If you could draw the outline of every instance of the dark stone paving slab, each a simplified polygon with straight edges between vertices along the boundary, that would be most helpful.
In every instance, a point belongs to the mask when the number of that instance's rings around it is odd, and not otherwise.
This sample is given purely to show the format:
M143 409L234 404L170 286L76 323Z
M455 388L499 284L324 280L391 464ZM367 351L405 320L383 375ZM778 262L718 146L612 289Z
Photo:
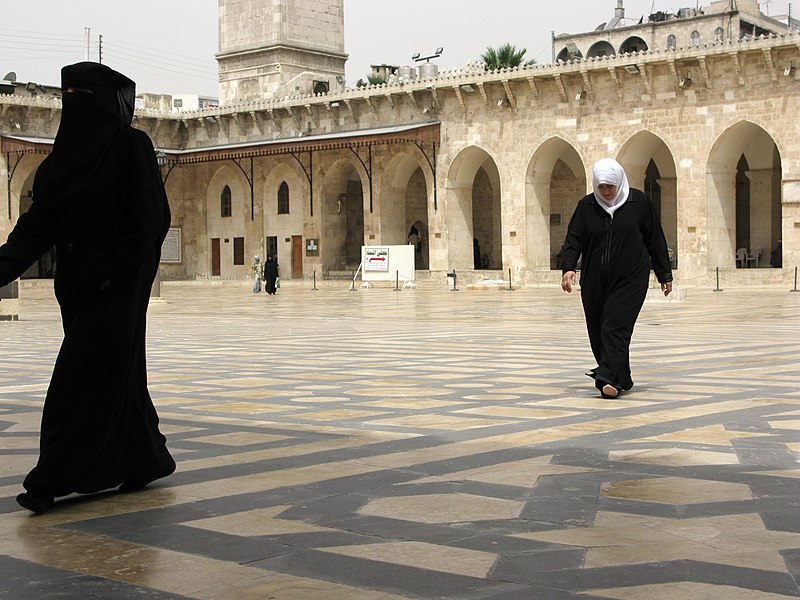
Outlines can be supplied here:
M722 295L692 290L685 302L646 304L633 339L634 391L615 401L602 401L582 372L592 366L578 300L551 290L518 290L513 294L372 290L351 294L330 288L313 293L289 282L268 305L241 286L164 286L164 302L151 304L148 347L151 390L179 467L174 476L137 494L108 493L63 499L52 513L31 518L13 502L25 474L35 462L41 404L60 339L57 310L46 290L22 290L21 321L0 324L0 539L0 569L14 575L0 583L0 597L245 598L392 600L399 598L482 600L620 598L630 599L727 597L733 590L743 598L800 597L800 567L800 394L796 380L800 299L771 289Z

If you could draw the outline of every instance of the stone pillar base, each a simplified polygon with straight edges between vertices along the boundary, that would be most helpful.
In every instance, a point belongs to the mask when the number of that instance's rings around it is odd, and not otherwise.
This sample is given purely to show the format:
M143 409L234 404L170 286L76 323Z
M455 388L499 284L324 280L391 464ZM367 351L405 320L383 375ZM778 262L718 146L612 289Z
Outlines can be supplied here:
M10 320L17 321L19 313L18 282L14 281L7 285L0 288L0 321L6 321Z

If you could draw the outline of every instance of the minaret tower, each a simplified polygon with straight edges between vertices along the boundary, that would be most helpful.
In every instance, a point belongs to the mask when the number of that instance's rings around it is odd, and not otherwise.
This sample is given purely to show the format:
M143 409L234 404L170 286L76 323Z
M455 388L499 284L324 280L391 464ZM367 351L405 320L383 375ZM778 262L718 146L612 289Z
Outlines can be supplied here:
M343 88L346 57L344 50L344 0L219 0L219 50L218 54L220 102L226 104L336 90Z

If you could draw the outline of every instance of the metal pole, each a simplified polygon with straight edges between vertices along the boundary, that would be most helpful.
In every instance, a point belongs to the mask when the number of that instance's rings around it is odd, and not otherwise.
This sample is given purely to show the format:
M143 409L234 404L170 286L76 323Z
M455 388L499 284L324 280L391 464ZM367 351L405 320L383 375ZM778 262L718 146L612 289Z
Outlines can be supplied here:
M355 281L355 272L353 271L351 271L352 275L351 284L351 290L349 291L358 291L356 290Z
M315 270L311 273L313 273L313 286L312 291L317 291L316 282L316 274Z
M508 271L509 275L509 282L508 291L513 291L512 282L512 273L510 267Z
M453 275L453 287L451 291L455 292L459 291L456 285L457 279L456 272L454 268L452 275Z
M400 291L399 282L399 270L397 270L396 273L396 284L395 291Z
M720 292L723 291L719 286L719 267L716 267L716 288L712 291L716 292Z
M790 291L793 292L800 292L800 289L799 291L797 286L798 274L798 268L796 265L794 272L794 288Z

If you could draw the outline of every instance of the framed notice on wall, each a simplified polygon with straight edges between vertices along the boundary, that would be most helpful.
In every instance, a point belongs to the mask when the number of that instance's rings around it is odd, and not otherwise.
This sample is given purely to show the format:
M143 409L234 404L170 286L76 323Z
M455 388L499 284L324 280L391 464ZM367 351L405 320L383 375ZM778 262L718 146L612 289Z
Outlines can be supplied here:
M181 263L182 261L181 228L169 228L165 238L162 244L160 262L165 263Z

